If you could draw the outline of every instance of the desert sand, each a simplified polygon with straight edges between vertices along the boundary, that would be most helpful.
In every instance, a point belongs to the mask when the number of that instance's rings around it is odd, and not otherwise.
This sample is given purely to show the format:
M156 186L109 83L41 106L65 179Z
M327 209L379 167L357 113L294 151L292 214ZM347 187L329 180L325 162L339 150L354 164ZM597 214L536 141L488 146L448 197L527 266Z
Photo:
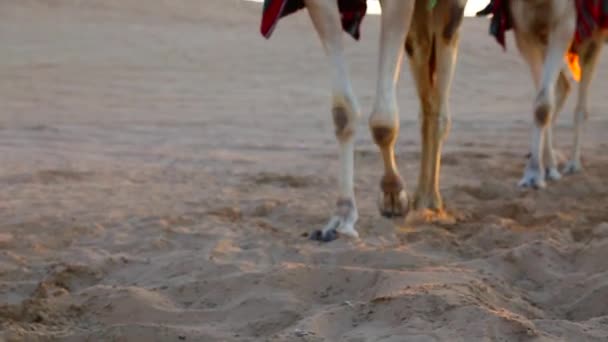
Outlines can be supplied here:
M420 220L386 220L375 209L382 162L367 129L367 116L373 102L379 25L378 16L365 17L361 42L346 39L355 90L364 111L357 139L356 172L360 241L342 239L323 245L304 236L327 221L336 196L337 151L330 114L329 68L305 11L281 21L270 42L259 36L260 4L232 0L17 0L0 2L0 339L7 341L608 341L608 136L608 53L602 57L590 99L591 114L584 139L584 173L564 178L542 191L519 190L516 186L525 164L532 119L533 88L527 68L518 55L510 33L506 53L488 34L488 19L468 18L463 23L461 50L451 98L453 126L444 151L441 187L453 221L433 223ZM397 150L400 169L410 191L415 189L419 159L418 103L408 68L403 68L399 89L401 129ZM557 122L556 143L565 156L571 152L573 95Z

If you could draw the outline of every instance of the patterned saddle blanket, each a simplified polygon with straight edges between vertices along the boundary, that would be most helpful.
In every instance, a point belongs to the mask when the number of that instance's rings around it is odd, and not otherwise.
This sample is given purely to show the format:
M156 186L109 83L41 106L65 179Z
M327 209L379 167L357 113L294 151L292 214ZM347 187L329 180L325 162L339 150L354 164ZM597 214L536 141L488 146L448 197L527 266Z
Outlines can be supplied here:
M268 39L271 35L277 24L280 19L305 7L304 0L265 0L263 10L261 26L260 30L262 35ZM355 39L358 40L360 36L360 27L367 10L366 0L336 0L340 11L342 24L343 29ZM429 10L433 8L439 0L428 0L428 6Z
M576 51L577 46L586 39L598 28L604 29L608 30L608 0L575 0L575 4L577 12L577 22L575 34L573 42L572 51ZM490 32L497 40L501 46L506 49L505 32L512 28L512 20L509 8L509 0L493 0L493 7L492 12L493 16L490 23Z
M262 35L268 39L271 35L277 24L280 19L305 7L304 0L265 0L264 3L262 19L260 31ZM355 39L358 40L360 36L360 26L367 10L366 0L337 0L341 15L342 25L343 29Z
M575 0L575 4L577 13L577 20L575 32L570 50L566 57L566 60L574 78L577 82L580 78L580 67L578 61L578 46L584 41L591 36L596 29L608 30L608 0ZM505 33L514 26L509 8L509 0L493 0L492 17L490 24L490 34L493 35L501 46L506 49Z

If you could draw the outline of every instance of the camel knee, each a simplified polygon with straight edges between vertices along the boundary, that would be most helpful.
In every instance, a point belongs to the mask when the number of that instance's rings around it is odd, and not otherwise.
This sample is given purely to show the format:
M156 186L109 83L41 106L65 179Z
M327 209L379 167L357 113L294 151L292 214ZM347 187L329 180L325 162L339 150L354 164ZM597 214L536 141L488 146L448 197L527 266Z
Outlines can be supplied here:
M538 126L543 127L547 126L550 123L552 114L553 107L553 103L552 98L549 91L545 89L538 94L537 99L535 105L534 114L535 120Z
M431 112L423 113L422 117L422 121L423 127L428 127L432 135L442 140L446 137L450 130L451 126L451 118L447 111L442 111L440 112Z
M371 130L374 141L377 145L381 147L385 147L393 145L396 140L398 131L397 127L383 126L379 125L375 126L371 125Z
M338 140L343 141L350 139L354 135L356 128L356 123L359 116L357 106L354 101L350 100L343 96L334 96L332 111L332 115L336 136Z
M350 139L353 135L355 131L355 125L356 117L354 117L348 109L343 106L334 106L332 109L332 115L334 123L336 137L340 140L346 140Z
M550 121L551 115L551 109L549 105L545 103L536 106L535 111L535 119L538 126L544 127L548 125Z
M381 108L396 108L396 105L384 106L380 106L376 105L373 113L370 117L369 122L370 129L375 143L380 147L388 147L393 145L397 138L399 127L397 109L381 110Z

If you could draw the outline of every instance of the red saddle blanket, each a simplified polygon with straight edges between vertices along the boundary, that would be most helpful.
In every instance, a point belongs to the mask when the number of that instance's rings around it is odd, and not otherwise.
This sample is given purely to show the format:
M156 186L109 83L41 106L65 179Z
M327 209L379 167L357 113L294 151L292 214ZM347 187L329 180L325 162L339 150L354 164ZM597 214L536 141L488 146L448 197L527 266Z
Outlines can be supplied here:
M580 43L591 36L596 29L601 29L608 30L608 0L575 0L575 4L577 13L577 20L575 32L570 50L566 57L566 61L575 80L580 80L580 69L577 50ZM509 7L509 0L494 0L493 9L493 15L490 25L490 34L493 35L501 46L506 50L505 32L512 28L513 24Z
M575 0L575 4L577 12L577 24L572 49L575 53L578 44L590 37L594 30L598 28L608 30L608 0ZM494 0L493 11L493 15L490 25L490 33L496 38L500 45L506 48L505 36L505 32L512 28L512 20L509 8L509 0Z
M265 0L264 3L262 19L260 31L264 37L269 38L280 19L301 9L305 6L304 0ZM341 16L342 24L343 29L355 39L359 40L360 34L360 25L366 13L367 7L366 0L337 0Z

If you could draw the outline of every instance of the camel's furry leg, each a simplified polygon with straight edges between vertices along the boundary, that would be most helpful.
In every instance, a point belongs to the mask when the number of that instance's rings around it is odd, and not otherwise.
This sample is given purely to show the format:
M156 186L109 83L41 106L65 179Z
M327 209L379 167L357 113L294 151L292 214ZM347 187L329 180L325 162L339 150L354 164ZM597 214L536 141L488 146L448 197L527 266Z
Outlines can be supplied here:
M541 188L545 186L545 171L543 165L543 145L547 126L551 124L556 107L556 82L564 64L564 57L570 45L575 26L575 17L571 12L570 3L562 2L553 4L563 6L551 8L555 19L550 21L548 33L548 40L538 92L534 106L535 125L532 136L531 155L519 185L523 187Z
M562 68L559 74L556 84L556 100L555 109L553 114L551 123L546 127L544 146L544 154L546 162L545 165L545 176L547 180L555 181L561 179L561 175L558 169L558 163L553 142L553 127L556 120L564 105L570 91L570 82L567 77L565 68Z
M546 47L544 43L540 41L534 33L529 33L518 30L514 32L516 44L523 58L529 66L535 89L538 93L540 85L543 65L543 57ZM547 160L545 174L546 178L554 181L562 177L557 169L557 164L552 142L553 138L552 133L552 123L547 125L543 141L544 149L544 155ZM555 90L557 95L555 114L552 121L554 121L566 100L570 89L569 82L565 75L565 70L562 68L558 77ZM540 184L541 187L545 185L544 178Z
M353 237L359 237L354 225L358 217L354 191L354 139L356 124L360 113L358 104L352 88L347 65L344 55L343 40L343 32L340 20L340 14L335 0L306 0L306 5L315 28L319 36L331 66L332 82L332 93L333 97L332 110L336 136L339 144L339 155L340 165L338 177L339 181L339 192L335 212L323 230L315 233L314 238L324 241L331 241L337 236L336 232Z
M381 181L381 193L378 204L381 214L388 217L405 215L409 209L409 205L403 182L400 176L395 162L394 147L399 132L399 120L396 96L396 87L403 55L403 46L411 21L414 5L414 0L383 0L381 4L383 11L381 19L381 27L377 90L373 110L369 120L370 129L374 140L381 152L384 164L384 174Z
M601 35L596 35L583 44L580 48L581 78L579 88L577 103L574 115L574 138L572 155L565 168L564 173L574 173L582 170L581 157L581 135L584 123L588 117L587 106L588 92L590 84L594 75L598 59L603 46Z
M448 102L452 80L456 63L459 41L459 29L464 10L465 2L453 0L440 2L434 10L441 14L435 15L427 9L425 1L419 1L416 7L414 21L406 42L406 50L408 54L411 70L416 82L421 109L422 157L418 185L414 201L414 208L419 209L443 210L443 205L439 189L439 182L442 144L448 133L451 121ZM429 22L438 22L446 25L429 25ZM443 21L439 18L445 18L444 14L448 14L448 21Z

